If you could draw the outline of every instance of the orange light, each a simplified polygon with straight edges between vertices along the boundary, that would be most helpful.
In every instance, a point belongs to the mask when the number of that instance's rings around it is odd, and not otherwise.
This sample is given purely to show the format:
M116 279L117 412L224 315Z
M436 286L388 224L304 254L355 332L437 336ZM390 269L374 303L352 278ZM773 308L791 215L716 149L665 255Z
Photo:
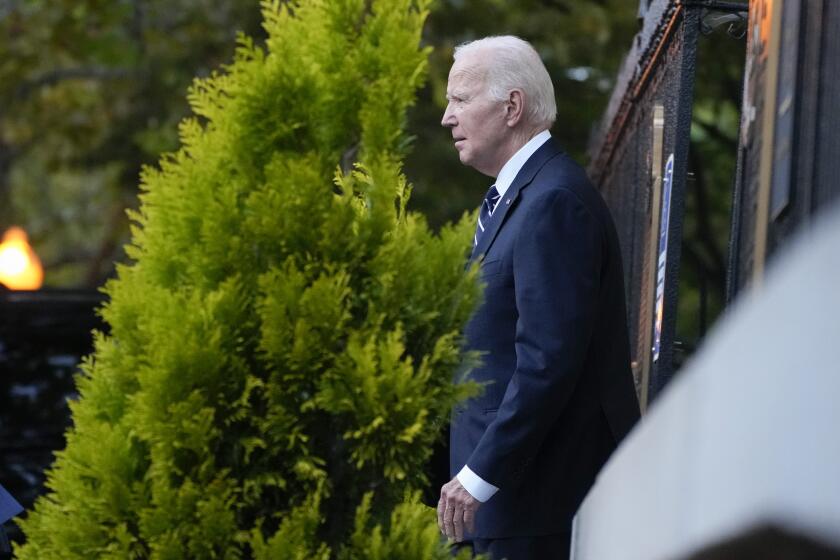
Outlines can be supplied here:
M6 232L0 245L0 283L13 290L35 290L40 288L43 282L43 270L40 260L29 244L26 233L20 227L11 227Z

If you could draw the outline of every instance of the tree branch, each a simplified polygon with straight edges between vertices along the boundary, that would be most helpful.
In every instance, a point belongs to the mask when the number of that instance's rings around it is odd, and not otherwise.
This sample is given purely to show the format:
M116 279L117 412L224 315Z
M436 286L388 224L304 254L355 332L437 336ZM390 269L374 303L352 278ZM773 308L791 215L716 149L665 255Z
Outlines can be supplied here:
M145 16L145 2L142 0L131 0L132 10L132 15L127 24L128 30L130 36L137 46L141 56L141 58L145 58L146 51L145 36L144 30L146 17Z
M79 250L75 251L67 250L63 250L60 256L57 257L48 261L43 261L43 266L46 270L58 268L66 265L75 264L88 261L94 256L92 252L87 250Z
M97 80L101 81L119 79L132 75L134 72L125 68L112 68L97 66L91 66L87 67L67 68L56 69L45 73L35 78L23 82L17 89L14 96L19 99L26 97L31 91L44 87L51 86L63 81L74 80Z
M113 260L115 252L118 248L118 243L120 239L119 233L127 221L126 212L126 205L119 201L113 205L100 246L88 264L85 285L90 288L94 288L100 285L103 280L114 265Z

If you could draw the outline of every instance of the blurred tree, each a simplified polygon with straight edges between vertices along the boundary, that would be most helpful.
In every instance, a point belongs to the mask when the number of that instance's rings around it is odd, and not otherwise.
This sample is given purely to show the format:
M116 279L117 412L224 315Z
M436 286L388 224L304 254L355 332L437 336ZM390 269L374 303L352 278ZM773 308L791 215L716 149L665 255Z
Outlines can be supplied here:
M466 208L476 208L492 180L460 164L448 132L439 125L445 106L445 89L454 47L463 42L489 35L511 34L520 36L532 43L540 54L554 82L559 117L551 132L571 154L584 164L590 129L601 115L611 92L614 77L638 27L636 3L625 0L525 0L514 2L502 0L438 0L424 31L424 41L435 48L430 60L430 78L410 116L409 131L415 135L416 147L406 160L406 173L415 185L412 203L427 215L431 224L437 226L455 218Z
M47 285L98 285L110 274L128 236L124 208L135 206L137 180L140 167L154 161L157 153L177 147L176 123L188 112L183 94L193 75L201 75L232 56L232 39L237 28L260 38L254 2L243 0L119 0L31 0L6 2L0 9L0 130L0 224L20 223L28 232L45 264ZM459 163L449 135L439 125L453 46L463 41L490 34L514 33L535 43L555 80L559 113L553 132L572 154L582 159L590 127L602 111L609 94L612 78L636 28L635 9L627 0L525 0L513 3L502 0L438 0L425 30L425 44L435 47L430 63L430 79L410 117L409 128L419 146L406 162L406 172L417 187L412 206L426 213L435 228L477 204L488 180Z
M47 285L99 285L113 270L128 236L125 208L135 206L139 168L154 161L157 153L177 148L176 123L188 112L183 93L194 75L201 75L232 56L232 38L238 28L258 38L262 36L251 0L118 0L8 0L0 5L0 176L0 226L18 222L26 228L45 264ZM514 33L534 43L554 79L559 115L552 132L574 157L584 162L589 132L605 107L616 72L638 26L636 2L621 0L436 0L424 31L424 43L435 48L430 58L429 79L408 119L415 146L405 162L405 171L415 186L411 207L424 212L435 229L478 203L490 179L460 164L447 131L438 125L445 105L446 80L454 45L489 34ZM688 186L678 336L693 347L723 307L724 268L743 61L743 44L719 30L700 42L691 156L695 181Z
M140 166L154 162L160 152L177 148L177 124L188 112L185 93L190 81L231 58L237 29L259 37L258 13L252 0L28 0L0 3L0 224L18 223L26 229L45 265L47 285L99 285L113 270L113 262L121 256L128 232L125 208L135 206Z

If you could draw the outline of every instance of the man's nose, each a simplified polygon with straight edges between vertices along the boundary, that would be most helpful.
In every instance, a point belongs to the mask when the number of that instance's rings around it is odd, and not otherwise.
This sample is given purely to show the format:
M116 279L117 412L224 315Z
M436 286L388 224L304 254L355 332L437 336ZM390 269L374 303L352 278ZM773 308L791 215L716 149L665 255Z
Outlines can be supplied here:
M446 108L441 121L441 125L445 127L450 128L454 127L456 123L454 116L451 110L451 105L449 103Z

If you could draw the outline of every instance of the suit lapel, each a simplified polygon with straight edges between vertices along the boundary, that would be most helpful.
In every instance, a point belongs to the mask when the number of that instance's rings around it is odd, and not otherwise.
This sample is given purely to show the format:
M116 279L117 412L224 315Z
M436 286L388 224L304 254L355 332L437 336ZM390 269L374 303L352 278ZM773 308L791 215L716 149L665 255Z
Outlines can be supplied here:
M474 248L469 261L482 260L492 245L508 214L515 205L520 192L533 180L537 173L549 159L562 151L552 138L549 138L525 163L504 195L499 201L487 226L480 239L479 243Z

